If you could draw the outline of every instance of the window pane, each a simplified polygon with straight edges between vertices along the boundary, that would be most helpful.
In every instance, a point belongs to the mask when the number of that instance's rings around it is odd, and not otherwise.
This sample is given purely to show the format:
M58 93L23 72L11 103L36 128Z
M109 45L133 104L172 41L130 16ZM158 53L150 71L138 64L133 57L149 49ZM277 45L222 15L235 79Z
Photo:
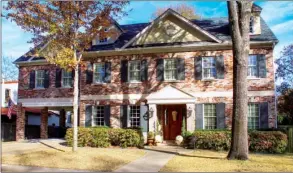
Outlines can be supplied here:
M249 55L248 60L248 71L247 75L250 77L257 77L258 75L258 68L257 59L257 55Z
M205 129L216 129L216 105L214 104L204 104L204 123Z
M65 87L71 87L72 85L72 70L69 71L64 69L62 71L62 86Z
M248 129L258 129L259 127L259 105L255 103L250 103L248 106Z
M129 61L129 80L132 81L140 81L140 61Z
M212 78L216 77L215 59L214 57L203 57L202 67L203 69L203 78Z
M104 106L97 106L96 113L96 117L93 117L93 125L96 126L103 126L105 125L104 116Z
M164 61L165 65L164 70L164 75L166 76L164 76L166 80L175 80L176 78L176 74L177 70L176 67L176 63L175 59L165 59Z
M140 127L140 106L130 106L130 126L133 127Z
M105 76L105 64L103 63L97 63L95 64L94 65L94 82L97 83L103 83L103 80Z
M35 78L36 82L36 88L44 88L44 70L37 70L36 73L36 80Z

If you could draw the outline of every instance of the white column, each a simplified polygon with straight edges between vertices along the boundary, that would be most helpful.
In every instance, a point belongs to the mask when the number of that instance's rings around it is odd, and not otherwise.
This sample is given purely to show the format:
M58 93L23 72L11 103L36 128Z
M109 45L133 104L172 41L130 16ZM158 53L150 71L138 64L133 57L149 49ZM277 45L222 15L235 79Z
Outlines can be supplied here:
M149 123L149 131L155 132L156 125L157 119L158 121L157 114L157 105L155 104L149 104L149 111L151 111L152 109L153 113L151 118L150 116Z
M186 122L187 126L187 131L193 132L195 129L195 104L186 104L187 114Z

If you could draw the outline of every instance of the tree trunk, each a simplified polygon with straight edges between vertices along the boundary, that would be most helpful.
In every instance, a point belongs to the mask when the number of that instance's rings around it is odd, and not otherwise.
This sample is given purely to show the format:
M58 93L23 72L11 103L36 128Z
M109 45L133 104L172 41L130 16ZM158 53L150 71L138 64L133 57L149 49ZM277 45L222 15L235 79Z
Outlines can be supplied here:
M232 127L232 134L231 147L227 158L229 159L248 160L248 140L247 117L248 109L247 86L247 66L249 50L250 49L249 42L249 21L250 19L252 2L240 1L229 1L228 4L229 20L231 31L232 42L233 52L233 104Z
M74 69L75 76L74 79L74 91L73 96L74 94L73 108L73 112L74 116L73 121L73 146L72 150L73 152L77 151L78 143L78 104L79 90L78 85L79 75L78 70L79 72L79 67L78 62ZM75 49L74 53L74 57L77 61L76 51Z

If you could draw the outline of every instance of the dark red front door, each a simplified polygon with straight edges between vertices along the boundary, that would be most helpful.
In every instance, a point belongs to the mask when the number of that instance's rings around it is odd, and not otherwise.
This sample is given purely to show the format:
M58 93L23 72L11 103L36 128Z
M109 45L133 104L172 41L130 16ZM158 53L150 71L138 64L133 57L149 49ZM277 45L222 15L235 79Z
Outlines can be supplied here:
M176 136L181 134L182 120L183 114L183 110L185 107L185 105L169 105L167 106L163 106L163 127L164 131L163 132L164 136L164 140L175 140Z

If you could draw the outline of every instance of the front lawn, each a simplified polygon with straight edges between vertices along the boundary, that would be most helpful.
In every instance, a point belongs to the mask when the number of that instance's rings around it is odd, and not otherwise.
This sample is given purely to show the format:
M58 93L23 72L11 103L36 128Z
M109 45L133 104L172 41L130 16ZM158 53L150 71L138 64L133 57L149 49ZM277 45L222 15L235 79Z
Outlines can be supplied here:
M74 153L68 149L64 151L60 151L52 149L45 149L41 151L37 151L33 152L14 155L6 155L2 156L2 163L7 164L11 164L31 166L49 167L54 168L72 169L83 170L106 171L112 171L126 164L143 156L146 153L142 150L136 149L125 149L111 148L107 149L97 148L89 148L78 148L78 151Z
M218 152L206 150L196 150L188 154L183 154L176 156L165 165L160 171L163 172L241 172L245 171L246 172L293 172L293 155L283 155L261 154L249 154L249 161L230 161L226 159L227 153L225 152Z

